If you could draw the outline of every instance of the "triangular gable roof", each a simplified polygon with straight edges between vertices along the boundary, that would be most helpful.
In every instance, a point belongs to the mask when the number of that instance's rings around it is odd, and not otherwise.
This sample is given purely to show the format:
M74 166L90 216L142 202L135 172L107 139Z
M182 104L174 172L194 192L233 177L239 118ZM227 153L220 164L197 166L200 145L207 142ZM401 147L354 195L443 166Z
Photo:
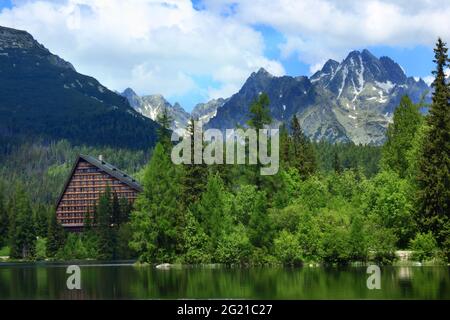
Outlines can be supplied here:
M56 204L56 208L58 208L60 202L70 182L76 168L80 160L84 160L95 166L105 172L114 177L120 181L126 184L133 189L141 193L143 190L140 184L133 178L124 172L115 167L111 164L88 155L80 154L77 158L73 166L70 174L60 195Z

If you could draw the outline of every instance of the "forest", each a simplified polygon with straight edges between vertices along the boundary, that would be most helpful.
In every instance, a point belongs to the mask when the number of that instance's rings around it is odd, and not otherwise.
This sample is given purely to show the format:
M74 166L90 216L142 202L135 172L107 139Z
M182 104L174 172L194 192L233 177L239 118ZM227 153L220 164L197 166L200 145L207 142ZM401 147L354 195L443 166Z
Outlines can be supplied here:
M444 263L450 258L450 222L449 218L450 184L450 86L445 79L445 71L450 65L445 44L439 39L436 45L432 103L426 115L421 114L422 104L415 104L405 95L396 109L383 147L310 141L303 132L298 119L294 116L291 122L280 130L280 171L274 176L260 176L258 165L174 165L170 157L172 146L169 130L170 119L166 112L161 115L158 144L152 149L143 151L71 145L68 141L51 142L42 140L19 144L2 141L0 167L0 256L9 255L11 259L41 260L46 259L66 260L81 259L136 259L142 263L183 263L187 264L220 263L232 265L263 265L342 264L371 261L393 263L397 249L413 250L413 260ZM140 181L144 189L132 207L107 190L96 205L94 220L88 222L85 232L66 234L56 220L54 204L77 153L99 154ZM271 124L268 96L262 93L249 108L249 127L259 129ZM193 135L192 123L187 130Z

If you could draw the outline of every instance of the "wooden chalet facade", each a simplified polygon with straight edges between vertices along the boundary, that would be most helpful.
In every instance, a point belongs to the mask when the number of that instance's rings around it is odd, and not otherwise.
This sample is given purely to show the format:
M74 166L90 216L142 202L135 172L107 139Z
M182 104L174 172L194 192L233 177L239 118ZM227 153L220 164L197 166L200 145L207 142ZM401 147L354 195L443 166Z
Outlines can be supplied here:
M82 229L84 225L84 221L88 214L92 217L96 205L100 197L105 191L108 186L113 194L115 193L120 198L126 198L130 202L134 202L138 194L142 189L138 182L128 175L107 162L103 161L101 155L98 159L87 155L79 155L74 165L70 175L58 200L56 206L56 211L57 219L63 227L69 230L77 231Z

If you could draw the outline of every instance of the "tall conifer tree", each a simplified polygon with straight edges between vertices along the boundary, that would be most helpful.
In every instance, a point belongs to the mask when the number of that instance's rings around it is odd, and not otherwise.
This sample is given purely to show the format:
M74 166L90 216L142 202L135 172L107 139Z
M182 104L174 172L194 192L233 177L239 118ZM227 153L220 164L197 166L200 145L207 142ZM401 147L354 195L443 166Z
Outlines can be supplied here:
M294 115L291 122L291 165L297 169L299 173L302 178L306 178L310 175L316 171L316 164L315 153L312 145L308 138L304 134L299 122L298 118Z
M450 250L450 224L449 220L450 210L450 102L450 89L445 77L445 71L449 66L449 62L446 44L440 39L438 39L435 50L434 48L436 68L433 72L435 79L432 85L434 89L432 105L427 118L428 130L425 138L419 165L418 182L419 189L418 198L421 205L422 223L422 228L426 231L432 231L440 244L444 244L448 253Z
M419 110L419 106L413 103L408 96L403 96L399 105L394 111L393 122L389 126L387 132L387 140L383 147L381 165L385 169L389 169L398 173L400 177L404 178L407 174L409 165L407 155L413 146L413 143L420 127L422 123L422 116Z
M155 148L151 159L145 170L143 182L143 187L144 191L139 195L134 205L134 210L131 215L131 225L133 233L130 245L139 255L141 260L149 262L173 262L179 255L183 247L182 239L184 222L184 212L181 207L181 187L179 183L180 176L178 168L172 163L169 155L165 150L162 144L158 143Z

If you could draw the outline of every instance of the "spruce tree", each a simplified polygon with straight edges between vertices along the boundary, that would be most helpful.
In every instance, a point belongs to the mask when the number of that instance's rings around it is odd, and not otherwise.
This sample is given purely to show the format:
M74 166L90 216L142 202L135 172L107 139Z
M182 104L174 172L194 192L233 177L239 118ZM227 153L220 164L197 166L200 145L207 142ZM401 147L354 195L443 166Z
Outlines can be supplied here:
M301 177L305 179L316 171L316 164L315 153L312 145L308 138L304 134L299 122L298 118L294 115L291 122L291 160L292 166L297 169Z
M381 168L388 169L394 171L402 178L404 178L409 170L408 154L412 148L415 139L419 129L422 124L422 116L419 110L419 106L413 103L408 96L403 96L399 105L394 111L393 122L389 126L387 132L387 140L383 147L382 151Z
M64 246L65 238L64 230L60 224L57 219L56 214L51 214L48 218L47 243L46 241L46 253L48 257L54 257L60 249Z
M269 106L270 102L268 95L266 93L262 93L250 106L250 118L246 123L252 128L257 129L263 129L267 125L272 124L272 118L270 112Z
M169 113L168 109L165 106L162 111L157 117L156 121L160 126L157 131L158 137L158 141L162 143L165 148L169 148L171 145L171 134L170 129L173 118Z
M28 259L33 258L35 246L36 238L35 230L31 205L27 194L23 187L19 185L16 189L13 201L12 201L10 213L10 224L9 228L11 253L9 254L13 258L23 258Z
M127 198L123 197L119 200L120 211L120 215L119 224L124 224L128 222L129 220L132 206Z
M333 166L334 172L338 174L342 173L342 167L340 158L338 153L336 149L335 148L333 155Z
M139 255L140 260L150 262L172 262L181 252L183 247L182 238L182 233L184 225L184 212L181 205L181 187L179 182L180 176L178 168L172 162L169 155L166 151L161 143L158 143L155 148L151 159L145 170L143 181L143 191L138 197L134 204L134 210L131 215L131 225L133 234L130 245Z
M115 250L115 242L114 231L112 227L112 201L111 190L108 186L104 193L100 197L97 204L96 211L96 221L95 230L97 234L98 238L98 246L99 258L105 260L113 259Z
M211 250L215 249L223 234L229 232L231 224L230 215L227 205L227 194L223 182L218 174L209 174L206 189L201 198L193 210L194 215L211 241L212 246Z
M194 133L196 129L194 120L195 119L191 118L187 127L187 133L190 137L191 141L191 164L183 164L183 177L182 181L183 189L183 201L186 208L187 208L197 201L198 201L206 186L206 182L208 175L208 169L206 165L202 161L202 164L194 164Z
M290 163L290 139L288 131L285 124L283 123L280 127L280 163L282 168L288 168Z
M259 130L264 128L268 125L272 123L272 119L269 108L270 102L268 95L266 93L262 93L251 105L249 111L249 119L246 124L257 131L257 149L255 150L257 153L257 164L255 168L254 172L251 172L254 180L255 185L261 190L263 179L260 174L260 172L262 165L259 159L259 145L260 147L259 139Z
M0 248L6 245L8 241L8 236L9 218L8 213L7 211L2 187L0 184Z
M432 231L440 244L445 244L448 253L450 250L450 224L449 220L450 208L450 107L449 103L450 97L450 89L445 77L445 71L449 66L449 62L446 44L440 39L438 39L435 50L434 48L436 68L433 72L435 79L432 85L434 89L432 102L427 119L428 130L425 137L419 164L418 183L419 190L418 195L422 220L422 228L424 232Z
M121 219L122 219L120 202L116 192L114 192L112 196L111 209L111 224L115 227L116 227L121 224Z

